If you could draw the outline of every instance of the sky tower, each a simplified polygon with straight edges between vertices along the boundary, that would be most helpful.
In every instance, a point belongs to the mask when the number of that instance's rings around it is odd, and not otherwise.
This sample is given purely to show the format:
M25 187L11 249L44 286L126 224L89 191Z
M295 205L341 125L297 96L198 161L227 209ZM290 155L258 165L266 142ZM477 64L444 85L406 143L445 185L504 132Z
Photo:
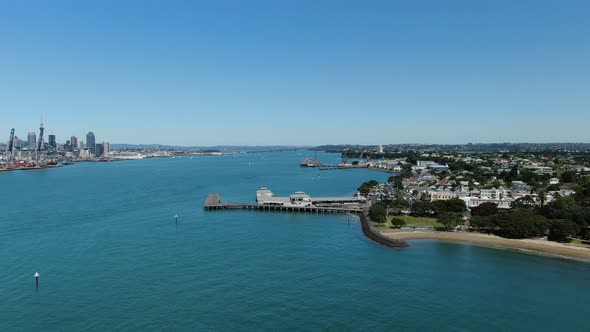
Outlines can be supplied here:
M39 131L40 129L40 132L37 146L36 151L36 156L38 160L38 153L41 149L42 148L42 144L44 129L42 115L41 117L41 121Z

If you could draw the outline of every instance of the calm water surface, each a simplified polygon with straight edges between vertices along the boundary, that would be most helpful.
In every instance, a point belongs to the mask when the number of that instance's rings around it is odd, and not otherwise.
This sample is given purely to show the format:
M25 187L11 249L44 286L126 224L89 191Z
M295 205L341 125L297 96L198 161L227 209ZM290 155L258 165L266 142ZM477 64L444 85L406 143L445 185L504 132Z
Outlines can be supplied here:
M351 196L359 184L370 179L385 181L387 174L363 170L321 172L297 166L306 152L282 152L227 156L145 160L110 163L82 163L57 169L0 173L0 331L156 330L355 330L524 331L587 330L590 292L590 264L473 246L416 240L409 249L396 250L380 246L364 238L357 221L344 215L321 215L244 211L202 211L207 193L219 192L226 201L254 201L256 189L265 186L282 196L301 189L312 195ZM338 163L338 155L317 155L324 162ZM33 275L36 270L41 274L39 289L35 289ZM174 225L174 214L179 214L180 224Z

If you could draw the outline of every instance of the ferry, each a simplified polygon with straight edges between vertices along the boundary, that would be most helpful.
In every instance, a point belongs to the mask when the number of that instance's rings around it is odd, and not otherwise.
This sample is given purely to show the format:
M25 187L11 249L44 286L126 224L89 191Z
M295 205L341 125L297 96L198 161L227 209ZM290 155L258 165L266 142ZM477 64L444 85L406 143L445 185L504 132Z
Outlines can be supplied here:
M307 157L303 159L300 164L301 167L314 167L314 164L312 159L308 157Z
M313 160L309 157L307 157L303 159L300 164L301 167L318 167L322 164L317 160Z

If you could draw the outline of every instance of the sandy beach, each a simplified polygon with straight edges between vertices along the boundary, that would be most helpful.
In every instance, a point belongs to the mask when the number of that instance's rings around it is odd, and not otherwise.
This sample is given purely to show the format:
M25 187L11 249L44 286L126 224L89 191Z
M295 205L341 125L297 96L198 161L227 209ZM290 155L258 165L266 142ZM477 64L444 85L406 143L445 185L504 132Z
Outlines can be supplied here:
M381 230L382 234L393 239L408 240L431 239L443 241L468 243L491 247L513 249L542 254L576 259L581 260L590 261L590 248L579 246L554 242L545 240L529 239L507 239L492 235L477 233L455 232L418 231L412 232L389 230Z

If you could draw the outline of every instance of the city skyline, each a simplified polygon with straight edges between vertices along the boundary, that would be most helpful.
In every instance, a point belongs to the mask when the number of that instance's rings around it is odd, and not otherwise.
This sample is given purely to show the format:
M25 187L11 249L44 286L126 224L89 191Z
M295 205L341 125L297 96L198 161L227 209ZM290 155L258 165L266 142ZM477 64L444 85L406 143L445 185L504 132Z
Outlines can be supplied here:
M122 144L154 144L192 146L243 145L288 145L499 142L589 142L590 102L586 96L590 88L589 4L583 1L554 2L548 1L496 2L490 5L466 1L432 2L427 5L381 1L308 3L257 1L247 3L169 2L164 7L156 3L133 2L84 3L61 1L49 3L0 3L0 28L3 47L0 60L3 117L0 126L0 142L7 141L11 127L23 141L28 132L38 132L39 117L43 113L47 136L54 133L60 143L73 135L83 140L88 131L96 132L101 140Z
M64 144L68 141L75 137L78 142L83 142L85 147L91 147L91 145L108 141L108 140L105 136L103 140L97 141L92 130L88 131L84 134L69 134L67 133L62 135L56 134L51 130L44 132L43 141L51 146L51 138L53 139L56 145L60 144ZM35 130L19 130L19 128L10 128L8 132L9 134L11 129L15 129L14 137L17 138L28 145L30 145L31 141L38 143L39 129ZM9 135L5 135L6 138L0 136L0 144L4 144L8 142ZM92 134L92 143L88 145L90 143L88 139L90 134ZM80 133L80 130L72 130L72 132Z
M115 142L105 137L97 140L92 129L84 134L68 135L70 134L58 135L52 131L46 132L43 138L44 143L51 145L51 136L57 146L67 144L74 137L80 142L84 143L84 147L92 149L92 145L107 143L111 145L121 145L140 146L145 145L147 146L154 145L184 147L205 147L228 146L286 146L301 147L306 146L313 147L317 146L340 145L378 146L395 145L454 145L477 144L525 144L529 143L533 144L572 143L590 144L590 141L559 140L553 141L549 140L541 141L504 141L500 140L478 141L437 142L413 141L395 142L397 141L388 141L372 143L360 143L355 141L347 140L343 142L339 142L324 144L213 144L209 145L203 144L186 144L162 143L158 141L153 141L149 139L132 143L128 142ZM35 139L35 143L39 131L26 131L19 132L16 127L14 137L22 142L23 147L28 147L31 133ZM6 139L0 138L0 144L7 144L11 128L7 132ZM94 144L89 145L88 134L92 134Z

